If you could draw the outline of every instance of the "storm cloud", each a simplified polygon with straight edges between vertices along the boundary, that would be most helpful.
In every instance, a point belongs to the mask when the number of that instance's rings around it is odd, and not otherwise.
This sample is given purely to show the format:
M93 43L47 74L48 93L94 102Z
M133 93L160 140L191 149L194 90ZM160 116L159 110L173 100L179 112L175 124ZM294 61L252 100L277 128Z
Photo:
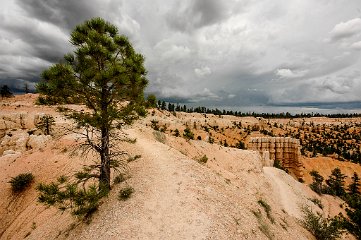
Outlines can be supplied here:
M190 0L181 1L169 0L135 0L131 1L117 0L47 0L16 0L4 2L0 13L0 84L7 84L15 90L20 91L26 83L32 86L38 81L43 70L62 59L63 55L73 50L69 42L69 34L75 26L90 18L100 16L118 26L120 33L128 36L136 49L145 56L149 82L147 93L154 93L160 98L213 106L288 105L314 103L361 102L361 58L361 3L357 0L349 0L346 5L342 0L328 1L296 0L292 1L274 0L246 1Z

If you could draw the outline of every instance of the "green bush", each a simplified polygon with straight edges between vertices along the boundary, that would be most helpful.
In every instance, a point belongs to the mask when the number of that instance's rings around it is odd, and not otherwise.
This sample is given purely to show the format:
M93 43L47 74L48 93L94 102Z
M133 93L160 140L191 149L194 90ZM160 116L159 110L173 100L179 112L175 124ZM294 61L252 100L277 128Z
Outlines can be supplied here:
M271 231L267 223L263 220L261 211L258 208L258 211L252 210L251 211L255 216L256 217L259 224L258 228L259 228L264 235L269 239L274 239L274 235Z
M286 172L287 173L289 173L288 169L287 169L284 167L283 166L281 161L276 159L274 162L273 167L280 169Z
M327 218L327 219L323 218L320 214L316 213L318 214L313 213L311 209L307 207L303 207L304 218L302 222L303 226L314 235L317 240L331 240L336 239L340 237L343 231L342 226L342 222L338 217L330 218L332 219Z
M240 141L236 144L236 148L241 149L246 149L244 142Z
M39 191L39 195L38 200L39 202L49 206L57 206L60 210L64 211L70 209L72 214L76 216L80 216L86 218L90 217L97 209L100 201L102 197L106 196L108 192L104 190L99 190L99 187L94 184L90 185L87 187L79 186L77 182L71 184L66 177L63 176L58 178L57 182L53 182L49 184L44 184L42 183L37 186L37 190Z
M194 139L194 134L191 130L191 129L187 127L188 128L185 128L183 135L185 138L189 140L190 139L194 140L192 139Z
M125 178L124 174L120 174L115 177L113 182L115 183L113 184L118 184L125 181L126 180L126 176Z
M204 155L198 159L197 160L198 162L202 164L206 164L208 160L208 157L205 155Z
M313 182L309 185L312 190L317 193L320 194L324 193L324 189L323 182L324 179L317 171L313 170L310 173L313 179Z
M271 208L269 204L263 200L262 199L258 201L258 204L263 207L266 213L267 217L271 222L271 223L275 223L275 221L273 217L271 215Z
M132 156L127 159L127 162L131 162L136 160L142 157L140 156L142 155L134 155L136 156Z
M158 126L159 121L155 120L151 120L151 128L155 130L155 131L159 131L159 124Z
M322 209L323 209L324 206L323 205L321 201L322 200L320 200L316 198L310 198L309 200L311 201L316 205Z
M131 187L126 187L120 190L118 195L118 199L124 201L128 199L129 197L130 199L130 197L134 191L135 190Z
M153 131L153 135L157 141L158 141L164 144L166 141L166 135L163 133L159 131Z
M41 117L39 122L36 125L36 127L40 130L46 135L50 135L53 126L55 122L54 117L50 115L45 115Z
M11 184L11 188L14 193L19 193L23 191L30 186L34 179L34 177L32 173L23 173L21 174L20 174L15 177L11 178L12 179L8 182Z
M175 129L174 131L174 135L175 137L179 137L180 135L180 133L178 129Z
M349 219L345 219L345 225L346 229L356 236L357 239L361 239L361 195L357 194L353 194L355 195L348 195L346 199L346 201L349 207L345 209Z

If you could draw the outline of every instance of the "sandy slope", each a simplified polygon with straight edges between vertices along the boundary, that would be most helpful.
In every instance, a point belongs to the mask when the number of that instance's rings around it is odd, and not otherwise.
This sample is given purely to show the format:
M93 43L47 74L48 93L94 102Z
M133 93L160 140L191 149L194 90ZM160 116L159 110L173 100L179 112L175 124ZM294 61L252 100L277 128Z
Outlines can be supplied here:
M135 189L135 194L126 202L116 200L116 192L120 187L116 188L96 215L90 225L83 224L71 232L69 238L86 239L268 239L259 229L260 221L269 227L270 234L277 239L307 239L305 231L299 227L296 221L283 212L271 202L274 216L276 223L272 225L263 212L262 220L257 220L252 211L263 211L261 207L257 204L257 200L261 198L268 202L274 197L268 189L263 189L263 184L267 184L266 179L259 175L259 179L252 179L249 186L253 187L257 185L259 189L250 189L246 183L242 188L237 182L231 182L209 166L205 166L189 158L173 148L154 140L150 131L129 130L132 137L137 137L137 142L132 150L144 156L135 162L133 168L133 176L127 183ZM226 149L222 149L223 155L225 159L229 158ZM281 227L281 223L285 225L288 231ZM247 155L247 151L239 151ZM265 190L269 193L268 197L264 192ZM256 195L252 195L253 191L257 191Z
M67 213L62 214L53 208L47 208L37 203L37 194L34 188L38 182L49 182L64 174L70 174L91 159L84 160L77 156L70 158L65 149L74 143L74 136L68 136L53 140L40 151L30 150L14 158L0 157L0 239L23 239L26 235L28 239L312 239L311 235L300 226L298 219L301 218L300 206L305 204L317 209L308 198L319 198L312 191L282 171L272 168L263 168L258 152L223 147L202 141L187 141L181 138L165 135L161 143L155 139L153 130L141 121L127 130L129 137L138 139L135 144L124 143L121 147L132 155L140 154L142 157L130 163L131 178L119 185L115 185L109 196L104 201L90 223L78 222ZM19 196L12 196L8 182L11 177L28 170L35 175L35 182L30 189ZM120 201L116 198L120 188L130 185L136 190L128 201ZM325 215L337 213L338 200L327 198L321 198L326 210ZM270 205L270 218L266 213L264 208L258 203L260 200ZM201 164L194 160L206 154L209 161L205 164ZM33 113L43 110L23 104L26 110ZM21 105L26 98L15 99L16 105ZM46 108L47 113L57 115L53 109ZM6 105L6 111L11 113L11 106ZM190 117L183 113L182 118ZM173 121L182 121L180 118Z
M131 163L132 178L121 186L115 186L112 192L96 214L90 224L83 223L72 225L73 219L66 215L62 215L53 208L47 209L36 203L36 193L32 190L24 196L32 198L23 203L13 213L15 218L1 239L19 239L31 232L27 239L186 239L268 239L264 232L260 231L261 226L266 226L268 236L275 239L307 239L311 236L300 227L296 219L287 213L290 208L278 203L282 195L277 187L273 186L273 182L282 183L286 182L290 185L289 190L296 199L299 193L293 185L299 184L286 174L277 172L281 177L276 180L271 180L262 172L262 168L254 152L221 147L199 141L185 142L181 139L168 137L165 145L155 140L151 130L138 125L128 131L131 137L137 137L137 142L133 145L125 144L124 148L132 154L141 154L142 158ZM40 168L42 161L37 153L31 153L26 159L35 166L27 166L31 171L42 180L45 176L51 179L52 164L60 164L58 174L64 171L70 171L74 165L70 165L66 158L59 158L59 152L52 150L50 145L50 150L44 150L43 154L47 157L49 163ZM119 189L128 184L135 189L134 195L127 201L118 201L116 196ZM263 209L257 202L262 199L271 206L274 223L268 219ZM210 159L205 166L183 154L200 155L207 153ZM261 212L261 217L257 218L253 212ZM36 229L31 229L32 221L36 223ZM15 172L16 165L8 164L13 167ZM172 143L176 148L171 147Z

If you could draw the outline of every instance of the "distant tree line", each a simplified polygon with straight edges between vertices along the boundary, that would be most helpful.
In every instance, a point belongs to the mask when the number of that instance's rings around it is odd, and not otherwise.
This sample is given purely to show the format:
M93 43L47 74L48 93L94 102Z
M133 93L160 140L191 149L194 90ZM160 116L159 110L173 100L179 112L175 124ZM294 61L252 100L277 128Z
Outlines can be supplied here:
M305 123L301 128L299 128L297 133L293 133L289 132L285 136L290 136L294 138L300 139L302 147L301 152L304 155L312 154L312 157L316 157L318 153L326 156L331 155L335 155L338 159L342 160L346 160L361 164L361 152L360 150L361 136L360 132L361 124L357 123L352 123L330 126L326 126L325 124L321 126L314 126L312 123L310 124Z
M242 117L251 116L255 117L259 117L271 119L278 118L303 118L318 117L341 118L346 118L361 117L361 113L342 113L332 114L310 113L292 114L288 112L276 113L266 113L246 112L227 110L221 110L217 108L213 109L208 108L199 106L197 107L188 107L185 105L181 105L164 101L158 100L156 108L163 110L166 110L172 112L176 112L199 113L207 114L222 115L228 115Z

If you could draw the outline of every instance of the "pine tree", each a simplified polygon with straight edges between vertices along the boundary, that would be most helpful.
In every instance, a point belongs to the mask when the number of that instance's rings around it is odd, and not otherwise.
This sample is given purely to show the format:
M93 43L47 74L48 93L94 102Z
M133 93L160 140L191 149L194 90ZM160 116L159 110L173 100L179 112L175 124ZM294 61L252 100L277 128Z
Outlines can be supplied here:
M162 101L161 108L162 110L166 110L166 102L164 101Z
M0 90L0 94L2 98L8 98L13 96L13 94L10 89L7 85L3 85Z
M39 122L36 125L37 128L41 130L42 130L45 135L50 135L52 128L55 122L54 117L50 115L45 115L41 117Z
M352 177L351 176L352 181L350 185L348 187L349 193L353 195L360 194L360 184L359 182L360 180L358 175L355 171Z
M24 91L26 94L30 92L29 86L28 83L24 83Z
M153 94L151 94L147 96L147 99L146 103L147 107L152 108L156 108L157 106L156 96Z
M345 181L344 181L346 177L341 171L339 168L335 168L331 173L332 174L328 177L330 178L326 180L326 184L328 185L328 192L333 195L340 196L338 197L344 196L346 192L345 191L344 184L345 186Z
M93 174L99 179L99 189L110 190L111 169L119 164L118 160L119 154L111 150L112 133L115 129L132 122L141 114L145 114L143 106L144 101L143 90L147 84L146 73L144 66L144 57L140 54L136 53L127 37L118 34L117 27L100 18L93 18L77 26L71 34L71 43L75 48L75 53L64 55L65 61L54 65L42 73L42 80L37 86L37 91L44 97L49 98L55 102L70 102L75 101L86 105L90 111L80 111L65 109L66 116L74 120L84 136L86 143L82 146L94 150L100 158L100 164L95 164L100 174Z
M313 181L310 185L310 188L314 191L319 194L322 194L323 192L323 186L322 184L324 179L317 171L313 170L310 173L313 179Z

